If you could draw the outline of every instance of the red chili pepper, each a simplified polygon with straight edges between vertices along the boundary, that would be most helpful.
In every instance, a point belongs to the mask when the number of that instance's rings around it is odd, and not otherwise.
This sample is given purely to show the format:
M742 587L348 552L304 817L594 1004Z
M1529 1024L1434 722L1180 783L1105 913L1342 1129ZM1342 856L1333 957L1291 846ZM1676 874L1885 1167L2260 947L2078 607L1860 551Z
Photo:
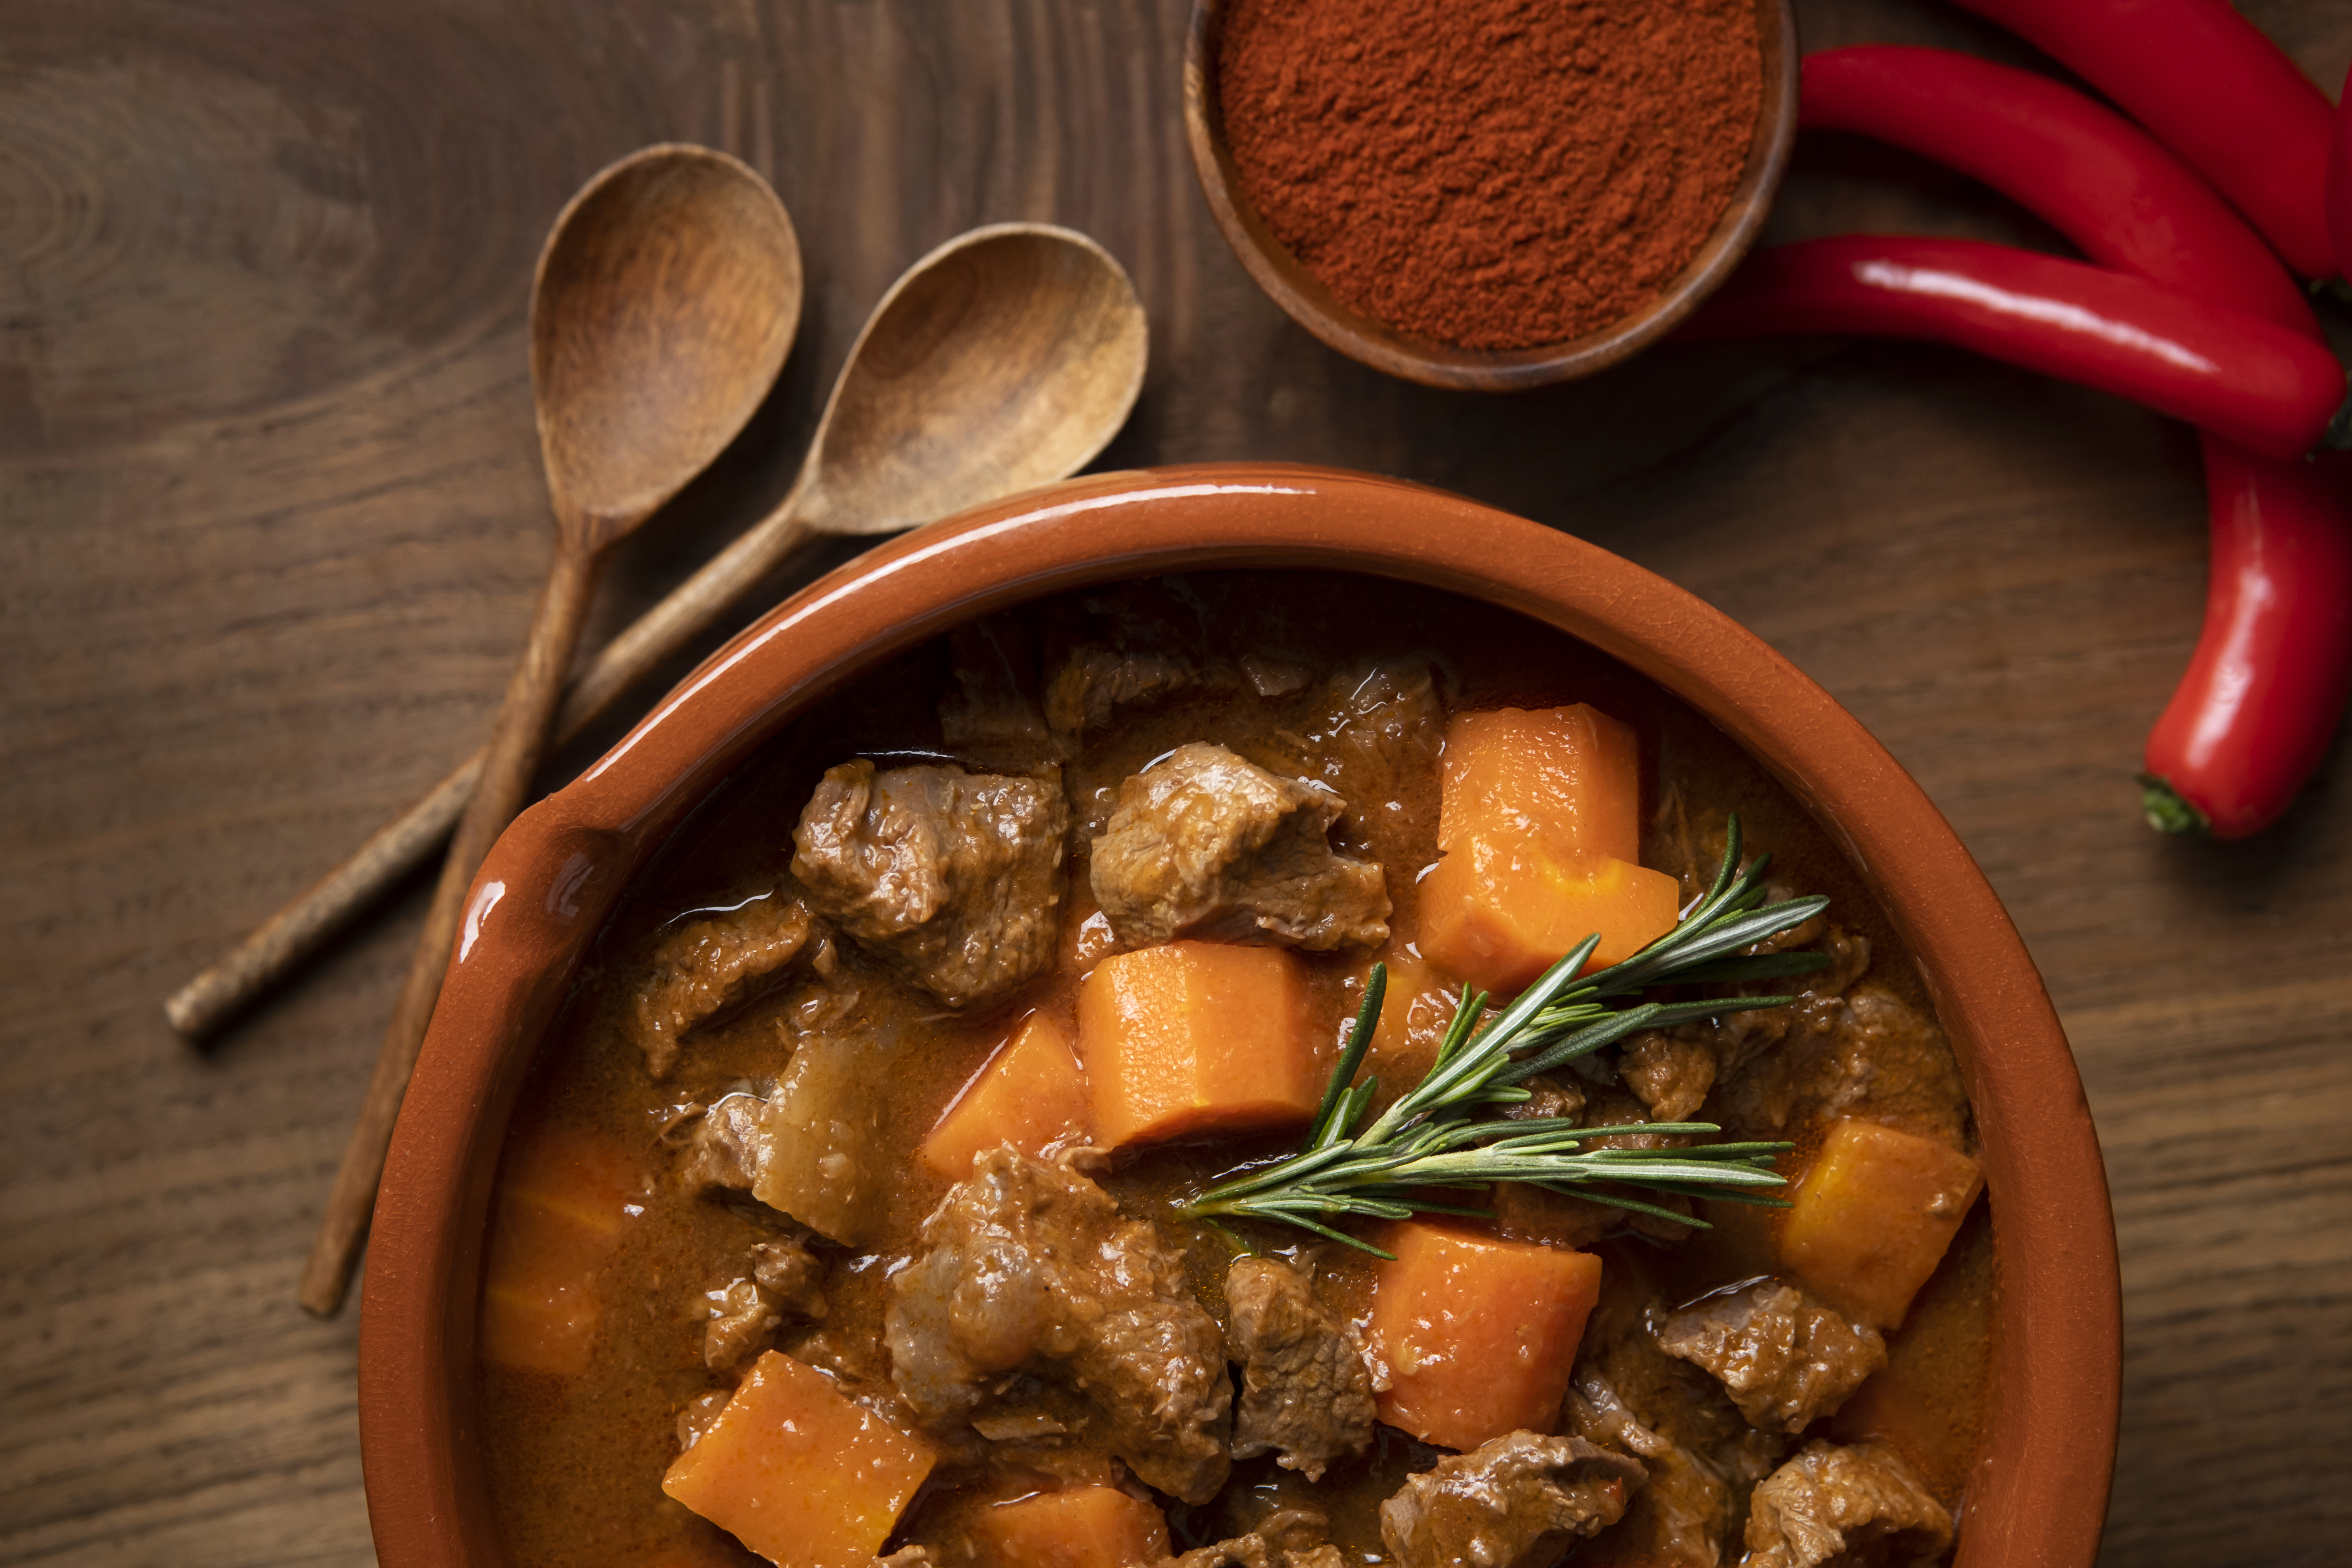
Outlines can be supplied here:
M2143 805L2151 825L2174 833L2209 827L2220 837L2244 837L2283 813L2324 755L2352 683L2352 500L2308 461L2277 462L2204 434L2211 556L2204 627L2189 668L2148 740L2144 756ZM2095 258L2204 299L2318 335L2309 306L2271 251L2203 184L2135 127L2061 83L1946 51L1864 46L1812 56L1803 63L1802 123L1864 134L1906 147L1977 177L2027 206ZM2352 220L2352 193L2341 161L2330 173L2340 212Z
M2334 454L2291 465L2262 461L2209 437L2204 443L2210 507L2210 574L2204 625L2189 669L2147 739L2144 804L2150 824L2174 833L2206 826L2217 838L2244 837L2276 818L2324 758L2352 687L2352 525L2348 525L2343 458Z
M1690 320L1684 335L1700 339L1815 331L1900 337L1946 342L2138 401L2269 455L2295 458L2322 441L2346 396L2344 368L2324 347L2267 321L2203 303L2135 278L2083 263L1978 241L1853 236L1801 242L1756 253Z
M2307 337L2319 336L2307 299L2264 242L2209 187L2141 130L2085 95L2051 79L1949 50L1873 44L1809 55L1801 64L1801 125L1852 132L1907 149L1984 183L2044 218L2092 259L2200 300L2264 318Z
M2276 45L2223 0L1958 0L1965 7L2017 33L2088 81L2145 127L2245 215L2301 277L2324 278L2338 271L2323 210L2334 114L2324 94Z

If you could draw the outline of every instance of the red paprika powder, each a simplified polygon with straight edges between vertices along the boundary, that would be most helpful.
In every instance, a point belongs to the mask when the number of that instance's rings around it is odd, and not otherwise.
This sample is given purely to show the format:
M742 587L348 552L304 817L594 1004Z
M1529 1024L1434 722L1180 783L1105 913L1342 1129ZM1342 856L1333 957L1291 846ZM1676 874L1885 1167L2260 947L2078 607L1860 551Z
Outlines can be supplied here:
M1460 347L1508 351L1564 342L1612 324L1657 297L1714 231L1742 174L1761 110L1761 58L1751 0L1228 0L1217 58L1219 116L1245 194L1277 238L1345 304L1412 337Z

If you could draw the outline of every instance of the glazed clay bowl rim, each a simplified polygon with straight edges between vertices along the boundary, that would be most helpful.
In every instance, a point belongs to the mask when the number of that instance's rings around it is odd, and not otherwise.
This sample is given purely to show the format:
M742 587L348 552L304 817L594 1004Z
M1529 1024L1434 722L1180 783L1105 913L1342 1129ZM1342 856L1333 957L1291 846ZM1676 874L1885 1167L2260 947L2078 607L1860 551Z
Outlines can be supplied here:
M1631 314L1576 339L1519 350L1486 350L1442 344L1410 336L1344 303L1277 237L1245 193L1226 137L1219 99L1217 47L1222 15L1232 0L1195 0L1188 32L1182 89L1187 139L1202 191L1221 234L1253 280L1288 315L1326 345L1382 373L1439 388L1496 392L1517 391L1589 376L1625 360L1674 330L1731 275L1760 234L1789 163L1797 132L1801 48L1792 0L1754 0L1761 61L1761 91L1757 126L1738 180L1708 238L1654 300Z
M578 782L525 813L497 843L467 899L456 954L390 1152L369 1250L360 1348L360 1419L369 1507L380 1560L390 1568L499 1562L481 1462L471 1357L480 1240L499 1147L533 1053L588 945L635 870L702 797L825 690L971 616L1071 587L1160 573L1223 567L1319 569L1397 578L1486 601L1576 636L1680 696L1748 750L1813 814L1880 901L1916 958L1957 1052L1978 1119L1994 1226L1996 1349L1990 1407L1960 1535L1960 1564L2089 1565L2096 1550L2112 1468L2120 1378L2120 1305L2112 1219L2092 1121L2067 1045L2032 963L1983 875L1919 787L1848 712L1759 639L1687 592L1580 540L1454 497L1398 481L1301 467L1232 464L1090 477L991 506L894 541L811 585L721 649Z

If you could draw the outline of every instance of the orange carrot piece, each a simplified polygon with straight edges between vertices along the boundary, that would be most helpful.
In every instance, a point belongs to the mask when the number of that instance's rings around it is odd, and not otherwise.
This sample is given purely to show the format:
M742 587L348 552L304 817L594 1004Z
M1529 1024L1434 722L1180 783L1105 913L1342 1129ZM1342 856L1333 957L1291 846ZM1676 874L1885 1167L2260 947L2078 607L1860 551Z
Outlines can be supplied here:
M1433 1444L1465 1451L1514 1430L1549 1431L1558 1415L1587 1318L1599 1298L1602 1261L1592 1254L1510 1241L1465 1229L1407 1221L1393 1226L1386 1245L1396 1257L1376 1268L1369 1338L1389 1368L1390 1387L1375 1396L1380 1419Z
M1065 1134L1086 1134L1088 1121L1087 1089L1066 1028L1049 1014L1033 1012L971 1080L940 1118L918 1152L926 1167L952 1182L969 1176L975 1155L1005 1143L1033 1157Z
M1780 1255L1790 1270L1820 1295L1870 1325L1890 1331L1903 1322L1915 1295L1938 1265L1984 1183L1979 1163L1941 1142L1872 1122L1848 1118L1839 1121L1797 1187L1780 1233Z
M1299 1123L1310 1117L1320 1100L1323 1075L1301 968L1290 952L1278 948L1179 942L1105 958L1082 983L1078 1001L1079 1049L1091 1088L1094 1135L1107 1149L1211 1132L1230 1135Z
M987 1509L972 1529L987 1550L983 1555L998 1568L1143 1568L1171 1556L1169 1534L1160 1510L1112 1486L1092 1485L1030 1496Z
M1626 959L1673 928L1679 909L1679 888L1674 878L1620 858L1564 849L1539 833L1513 837L1482 830L1463 833L1420 884L1421 949L1433 962L1481 989L1507 995L1523 989L1559 958L1595 932L1602 939L1587 969L1596 970Z
M1632 862L1639 858L1639 783L1637 742L1630 727L1584 704L1543 710L1504 710L1457 714L1447 726L1443 762L1439 847L1449 850L1466 834L1541 832L1564 847Z
M494 1195L478 1325L478 1356L488 1365L568 1377L584 1372L601 1321L602 1302L593 1287L616 1250L639 1194L639 1176L623 1152L585 1132L550 1127L527 1139L509 1156Z
M661 1484L667 1495L736 1536L746 1547L784 1568L867 1568L937 1458L931 1446L848 1399L828 1375L772 1350L761 1354L709 1430L672 1463Z

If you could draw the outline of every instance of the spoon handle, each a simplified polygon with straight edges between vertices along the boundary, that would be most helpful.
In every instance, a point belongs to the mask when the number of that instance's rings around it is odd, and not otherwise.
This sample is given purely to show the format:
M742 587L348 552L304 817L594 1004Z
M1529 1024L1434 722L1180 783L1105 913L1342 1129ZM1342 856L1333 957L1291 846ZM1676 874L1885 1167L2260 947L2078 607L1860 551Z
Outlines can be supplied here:
M480 774L486 749L468 757L402 816L381 829L348 858L285 906L168 999L163 1009L172 1026L185 1038L197 1039L264 993L426 857L459 818ZM740 596L793 556L815 531L800 519L805 479L776 508L606 645L573 679L554 723L555 744L571 740L610 708L636 683L718 621Z
M504 699L477 785L452 842L417 946L302 1278L299 1302L315 1316L331 1316L342 1303L367 1226L397 1114L441 989L468 889L492 843L520 808L546 740L593 588L597 557L566 537L560 542L535 613L530 636Z

